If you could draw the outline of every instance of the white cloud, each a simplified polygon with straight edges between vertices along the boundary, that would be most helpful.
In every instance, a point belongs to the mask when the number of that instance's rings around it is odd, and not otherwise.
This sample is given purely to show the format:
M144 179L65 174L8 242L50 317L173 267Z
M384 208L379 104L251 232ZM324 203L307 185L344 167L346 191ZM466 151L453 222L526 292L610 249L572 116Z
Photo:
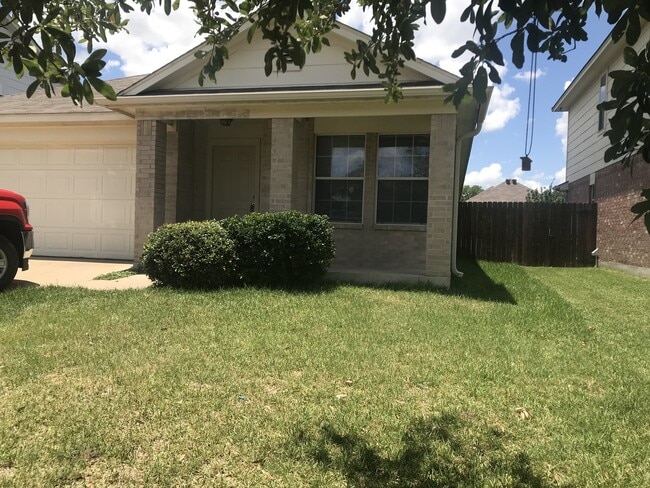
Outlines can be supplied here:
M108 60L106 66L109 69L122 67L122 63L120 61L116 60Z
M564 154L566 155L568 138L568 112L564 112L555 120L555 133L561 140L562 145Z
M488 111L483 127L483 131L488 132L498 130L504 128L507 123L518 115L521 107L520 100L516 97L512 98L515 92L514 88L506 83L500 86L495 86L493 92Z
M202 39L194 37L198 27L193 13L186 2L181 2L181 7L170 15L166 16L162 8L155 8L149 16L137 10L129 14L128 32L123 32L110 37L108 43L97 43L97 47L107 48L121 59L121 68L126 76L149 73L157 69L201 43Z
M500 183L504 180L502 170L501 164L497 163L493 163L477 171L472 171L466 174L464 185L479 185L485 189Z
M554 173L554 183L552 184L558 184L562 183L567 180L566 179L566 167L563 167L563 168L559 170Z
M531 72L532 71L528 70L527 71L523 71L517 72L514 76L515 79L522 81L529 81L531 78ZM533 75L533 79L537 79L545 75L547 73L542 69L538 68Z
M363 10L356 2L353 2L348 12L341 17L341 21L345 24L368 34L371 34L374 23L372 19L372 10L370 9Z

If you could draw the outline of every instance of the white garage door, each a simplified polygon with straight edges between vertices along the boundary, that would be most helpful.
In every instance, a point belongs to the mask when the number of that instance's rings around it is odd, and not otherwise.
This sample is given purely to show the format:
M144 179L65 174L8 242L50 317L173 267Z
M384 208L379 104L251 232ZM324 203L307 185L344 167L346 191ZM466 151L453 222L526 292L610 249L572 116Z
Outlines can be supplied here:
M35 255L40 256L127 259L133 259L135 150L132 140L136 128L132 126L125 130L95 129L75 127L39 128L32 131L30 141L17 143L13 146L5 142L0 149L0 187L10 189L25 195L30 206L30 221L35 227Z

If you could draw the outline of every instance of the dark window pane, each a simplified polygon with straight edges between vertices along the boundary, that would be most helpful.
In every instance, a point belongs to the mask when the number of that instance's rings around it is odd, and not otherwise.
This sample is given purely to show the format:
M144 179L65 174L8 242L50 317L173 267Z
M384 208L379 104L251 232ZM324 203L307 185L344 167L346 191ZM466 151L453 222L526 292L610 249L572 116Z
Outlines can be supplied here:
M396 141L396 146L399 148L407 148L412 151L413 143L413 136L397 136Z
M349 139L349 147L354 148L360 148L364 150L365 152L365 136L359 135L355 136L350 136Z
M320 157L316 157L316 177L327 177L331 176L331 171L330 158Z
M391 158L380 157L378 160L378 177L394 177L394 158L390 157Z
M315 198L318 202L319 200L323 201L325 200L329 201L331 197L331 181L327 180L316 180L315 194Z
M335 148L346 148L347 150L348 144L348 136L333 136L332 139L332 147Z
M380 202L392 202L394 199L394 193L395 181L378 181L378 193L377 200Z
M414 156L413 161L413 177L428 177L429 158L428 156Z
M422 154L424 153L420 152L426 150L427 155L429 151L430 139L429 135L416 135L413 142L415 149L416 153Z
M409 203L396 202L394 206L394 223L411 223L410 216L410 210L411 204Z
M348 200L353 201L361 201L363 197L363 181L348 181Z
M392 136L382 135L380 136L379 137L379 148L384 148L388 147L392 148L395 147L395 136Z
M377 206L377 223L393 223L393 203L384 203L380 202Z
M411 191L412 181L395 181L395 201L406 202L411 202Z
M323 157L327 156L328 157L331 155L332 139L330 136L318 136L316 143L316 155Z
M323 201L317 200L315 203L315 213L319 215L325 215L329 216L330 214L330 204L329 200Z
M415 202L428 202L428 181L413 181L412 196L412 200Z
M345 202L331 201L330 219L333 221L340 222L346 222L346 208L347 206Z
M331 201L347 201L347 182L344 180L332 180L331 183Z
M395 168L395 177L412 177L412 158L409 156L401 156L396 159Z
M361 222L362 218L362 204L359 200L358 202L349 202L347 208L347 222Z
M411 223L416 224L425 224L427 220L427 203L422 203L417 202L412 204L411 209Z

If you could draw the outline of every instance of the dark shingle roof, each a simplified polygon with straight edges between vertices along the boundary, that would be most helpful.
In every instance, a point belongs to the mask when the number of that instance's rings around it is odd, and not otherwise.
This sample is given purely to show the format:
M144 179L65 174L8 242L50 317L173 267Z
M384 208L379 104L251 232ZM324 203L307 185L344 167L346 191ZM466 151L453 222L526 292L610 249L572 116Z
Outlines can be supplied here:
M92 105L84 103L82 107L74 105L70 98L64 98L59 95L48 98L42 90L38 90L30 99L23 93L0 97L0 115L54 114L75 113L106 113L112 111L95 103ZM106 81L112 86L116 93L121 91L143 78L141 75L114 79Z
M525 202L527 193L531 189L520 183L515 179L508 179L498 185L489 188L469 199L468 202Z

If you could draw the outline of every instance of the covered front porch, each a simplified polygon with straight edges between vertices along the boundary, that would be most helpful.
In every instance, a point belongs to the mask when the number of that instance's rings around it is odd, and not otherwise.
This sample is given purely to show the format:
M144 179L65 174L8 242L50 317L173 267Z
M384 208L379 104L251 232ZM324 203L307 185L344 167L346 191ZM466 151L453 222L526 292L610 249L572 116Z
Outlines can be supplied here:
M188 220L217 219L253 211L270 212L293 210L308 212L317 211L318 174L316 170L317 140L324 138L358 137L363 141L364 164L357 179L362 188L356 221L334 222L337 253L332 269L336 276L350 278L357 276L367 281L413 280L429 281L446 286L449 280L456 115L448 113L403 116L243 118L154 120L138 119L134 253L137 259L148 234L162 224ZM418 134L428 142L428 191L425 197L426 218L424 222L406 224L377 222L378 146L381 134Z

